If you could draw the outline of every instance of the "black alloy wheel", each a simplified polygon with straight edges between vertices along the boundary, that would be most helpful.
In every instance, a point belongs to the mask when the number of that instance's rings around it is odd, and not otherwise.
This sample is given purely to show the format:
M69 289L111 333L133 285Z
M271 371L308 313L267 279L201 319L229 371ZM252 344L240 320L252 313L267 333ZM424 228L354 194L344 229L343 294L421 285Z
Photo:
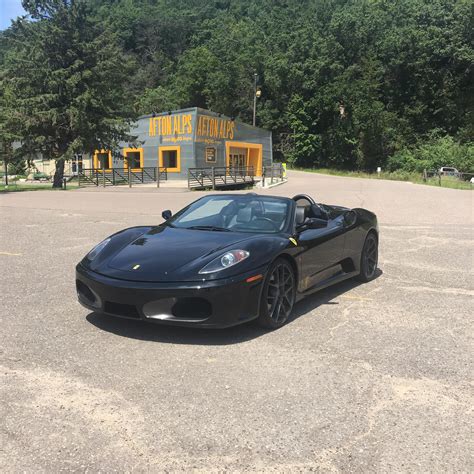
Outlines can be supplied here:
M377 268L378 260L378 240L377 236L373 231L367 235L362 252L361 256L360 273L358 277L359 280L365 282L371 281L375 277Z
M296 289L296 281L293 269L288 261L279 257L271 266L269 270L263 287L260 305L260 315L257 322L262 326L268 328L278 328L284 325L287 321L292 311L295 299Z

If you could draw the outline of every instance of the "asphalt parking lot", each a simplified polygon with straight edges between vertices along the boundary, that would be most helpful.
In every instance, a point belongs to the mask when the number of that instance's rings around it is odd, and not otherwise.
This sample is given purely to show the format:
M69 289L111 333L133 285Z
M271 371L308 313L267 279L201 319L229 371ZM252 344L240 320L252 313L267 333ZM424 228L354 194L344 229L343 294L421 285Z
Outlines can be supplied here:
M385 181L334 177L291 171L288 184L260 192L291 196L305 191L321 202L372 209L380 216L380 277L366 285L348 281L296 304L293 320L280 330L265 333L252 324L225 330L208 331L165 327L103 317L88 312L75 301L74 266L93 245L111 233L128 226L159 222L162 209L177 210L201 194L149 188L25 192L0 195L1 332L0 347L0 468L1 472L116 471L235 471L410 472L473 471L473 366L474 224L472 192Z

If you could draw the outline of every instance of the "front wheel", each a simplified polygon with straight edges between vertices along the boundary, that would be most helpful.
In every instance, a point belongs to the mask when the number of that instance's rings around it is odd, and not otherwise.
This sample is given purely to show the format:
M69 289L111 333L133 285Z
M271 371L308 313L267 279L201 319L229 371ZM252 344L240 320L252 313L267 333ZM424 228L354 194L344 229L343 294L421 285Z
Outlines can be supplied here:
M260 326L267 328L275 329L284 325L287 321L292 311L296 294L296 281L293 269L286 259L279 258L270 266L262 291L260 306L260 313L257 321Z
M378 260L378 240L377 236L374 232L370 232L367 236L361 253L360 272L357 278L359 281L366 282L373 280L375 277L377 268Z

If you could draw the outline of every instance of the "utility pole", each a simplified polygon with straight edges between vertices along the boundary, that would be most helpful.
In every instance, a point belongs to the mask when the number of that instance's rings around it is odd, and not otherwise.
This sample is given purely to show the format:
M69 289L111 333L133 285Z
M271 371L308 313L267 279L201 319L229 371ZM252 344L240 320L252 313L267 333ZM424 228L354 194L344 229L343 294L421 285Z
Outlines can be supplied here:
M256 73L254 73L254 92L253 111L253 126L256 126L256 112L257 94L257 82L258 74Z
M3 160L4 164L4 168L5 184L5 188L8 188L8 164L6 156L4 156Z
M3 152L2 155L4 167L4 172L5 188L8 189L8 159L7 157L10 150L8 149L10 148L7 143L4 140L2 143Z

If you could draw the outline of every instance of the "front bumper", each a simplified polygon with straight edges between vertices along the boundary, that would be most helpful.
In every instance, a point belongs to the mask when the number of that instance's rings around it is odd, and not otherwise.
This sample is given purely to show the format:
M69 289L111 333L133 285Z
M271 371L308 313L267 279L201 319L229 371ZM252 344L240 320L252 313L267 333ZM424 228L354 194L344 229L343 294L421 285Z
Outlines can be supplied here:
M126 281L107 277L89 270L79 264L76 268L76 285L79 302L85 307L95 312L129 319L144 320L163 324L196 327L219 328L232 326L257 318L259 311L259 304L264 278L247 284L246 279L257 274L265 274L266 268L257 269L249 273L226 279L201 282L177 282L157 283Z

